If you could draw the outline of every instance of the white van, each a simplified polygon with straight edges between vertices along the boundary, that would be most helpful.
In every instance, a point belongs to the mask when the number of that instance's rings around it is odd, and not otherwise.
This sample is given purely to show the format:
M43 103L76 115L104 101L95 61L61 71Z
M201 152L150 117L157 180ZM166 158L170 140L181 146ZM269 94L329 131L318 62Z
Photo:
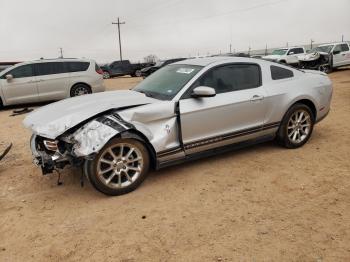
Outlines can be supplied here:
M105 91L105 87L103 83L103 72L94 60L74 59L54 59L52 60L41 60L28 62L17 64L0 72L0 107L9 105L58 100L70 97Z

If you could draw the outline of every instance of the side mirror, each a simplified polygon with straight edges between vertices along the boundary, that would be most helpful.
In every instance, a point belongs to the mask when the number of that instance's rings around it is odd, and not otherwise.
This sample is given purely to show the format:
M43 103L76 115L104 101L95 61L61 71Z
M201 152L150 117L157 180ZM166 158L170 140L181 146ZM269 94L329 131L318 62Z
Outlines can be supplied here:
M293 55L294 53L292 50L291 53L290 51L288 55Z
M203 86L199 86L194 89L191 96L195 98L206 97L214 97L216 94L215 89L210 87Z
M333 55L340 54L341 51L333 51Z
M13 79L13 75L9 74L5 76L7 80L7 81L11 81Z

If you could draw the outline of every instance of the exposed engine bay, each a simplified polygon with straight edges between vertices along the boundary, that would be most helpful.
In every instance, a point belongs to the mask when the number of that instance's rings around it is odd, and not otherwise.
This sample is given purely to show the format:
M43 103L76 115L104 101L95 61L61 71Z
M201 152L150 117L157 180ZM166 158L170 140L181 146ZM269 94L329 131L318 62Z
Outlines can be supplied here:
M305 69L318 70L323 72L328 73L332 70L333 58L332 54L327 53L323 52L312 52L300 57L299 58L299 65L300 69Z

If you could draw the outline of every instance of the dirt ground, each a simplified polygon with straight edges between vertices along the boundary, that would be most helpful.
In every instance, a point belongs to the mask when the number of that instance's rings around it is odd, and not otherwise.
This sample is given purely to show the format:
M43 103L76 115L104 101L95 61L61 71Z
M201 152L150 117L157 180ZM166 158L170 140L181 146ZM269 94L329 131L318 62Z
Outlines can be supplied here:
M135 192L117 197L108 197L96 191L87 183L80 188L80 170L68 169L63 172L63 186L56 186L57 175L42 176L40 170L31 163L31 156L28 145L30 134L21 124L24 116L9 117L13 107L0 112L0 148L4 148L6 142L13 141L14 147L0 164L0 261L122 261L126 262L141 261L350 261L350 68L330 74L335 86L331 112L327 118L316 126L311 140L302 148L295 150L282 149L271 142L151 173L147 180ZM109 89L129 88L141 80L127 77L105 81Z

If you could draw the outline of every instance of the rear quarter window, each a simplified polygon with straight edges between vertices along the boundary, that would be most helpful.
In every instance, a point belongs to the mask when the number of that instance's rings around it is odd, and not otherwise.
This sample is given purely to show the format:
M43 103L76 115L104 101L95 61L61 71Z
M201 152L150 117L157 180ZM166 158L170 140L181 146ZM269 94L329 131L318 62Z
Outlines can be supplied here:
M88 62L67 62L67 65L70 72L77 72L86 71L89 67L90 63Z
M272 66L274 65L270 66L271 72L271 76L273 80L278 80L283 79L290 78L294 77L294 75L293 71L288 69L277 66Z
M48 62L46 63L41 63L35 64L37 75L46 75L57 74L66 73L67 71L63 62Z

